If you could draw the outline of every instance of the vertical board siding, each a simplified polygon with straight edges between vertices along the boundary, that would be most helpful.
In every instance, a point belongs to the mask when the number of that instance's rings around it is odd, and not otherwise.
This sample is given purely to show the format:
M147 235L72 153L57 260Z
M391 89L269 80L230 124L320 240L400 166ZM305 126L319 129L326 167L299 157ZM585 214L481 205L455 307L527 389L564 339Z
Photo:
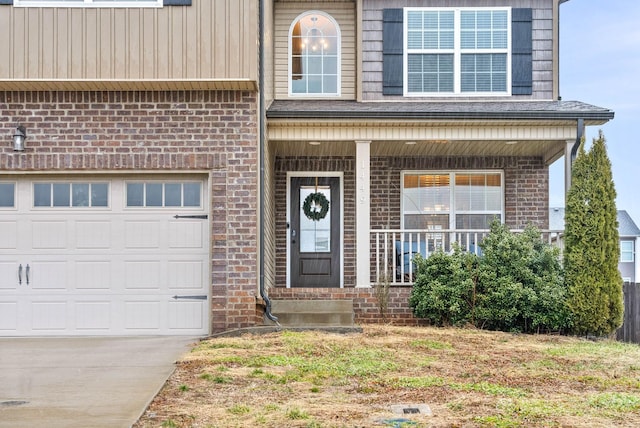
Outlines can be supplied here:
M158 9L134 8L26 8L0 7L0 55L4 60L0 62L0 80L25 79L51 80L92 79L116 80L165 79L171 80L226 79L258 80L258 0L194 0L192 6L177 6Z
M332 16L340 27L341 39L341 94L340 99L355 99L356 83L356 27L355 4L350 0L343 2L276 2L275 7L275 29L274 33L275 57L274 63L275 83L275 99L285 99L289 97L288 90L288 36L290 27L295 18L304 12L311 10L320 10Z
M362 99L370 101L381 100L398 100L403 99L401 95L394 96L390 95L383 96L383 10L407 7L452 7L451 1L442 0L363 0L362 37ZM533 82L531 95L518 95L517 99L553 99L553 85L555 77L553 70L553 5L555 0L497 0L491 1L461 0L455 3L455 7L477 7L506 6L514 8L532 8L532 43L533 53L532 70ZM491 97L492 101L497 98Z

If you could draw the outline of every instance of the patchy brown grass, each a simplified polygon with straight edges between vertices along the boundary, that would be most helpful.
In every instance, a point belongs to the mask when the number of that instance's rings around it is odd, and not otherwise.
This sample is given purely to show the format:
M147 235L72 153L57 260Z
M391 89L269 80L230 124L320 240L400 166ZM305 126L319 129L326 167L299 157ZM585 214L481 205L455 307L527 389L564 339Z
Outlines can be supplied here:
M179 363L175 372L135 427L372 427L376 426L435 427L489 426L494 427L640 427L640 347L611 341L594 342L575 338L541 335L531 336L463 329L417 328L366 325L362 334L341 335L319 332L282 332L264 335L247 335L240 338L218 338L203 341ZM391 412L390 405L427 404L433 415L399 415ZM400 425L400 418L409 420Z

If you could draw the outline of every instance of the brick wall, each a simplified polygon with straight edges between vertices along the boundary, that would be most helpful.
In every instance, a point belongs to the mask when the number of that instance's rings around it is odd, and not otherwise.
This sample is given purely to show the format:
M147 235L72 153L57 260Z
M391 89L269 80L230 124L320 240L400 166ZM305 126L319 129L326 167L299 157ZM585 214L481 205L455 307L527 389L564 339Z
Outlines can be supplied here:
M212 330L217 331L255 324L257 277L257 183L258 176L257 93L235 91L97 92L51 92L0 92L0 134L5 136L5 144L0 145L0 173L35 172L101 173L106 171L133 172L208 172L211 192L211 246ZM27 151L14 154L10 144L10 136L18 124L25 126L28 134Z

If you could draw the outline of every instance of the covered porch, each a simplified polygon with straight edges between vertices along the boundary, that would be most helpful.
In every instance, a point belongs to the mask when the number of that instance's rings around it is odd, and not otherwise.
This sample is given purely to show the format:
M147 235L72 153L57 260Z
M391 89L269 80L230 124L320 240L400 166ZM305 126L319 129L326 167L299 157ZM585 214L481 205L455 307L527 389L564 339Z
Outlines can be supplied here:
M612 116L611 111L575 102L435 103L368 103L321 101L275 101L267 111L266 167L269 182L265 210L272 228L267 236L271 251L265 261L269 264L267 281L272 296L288 295L308 299L334 288L346 292L348 288L369 289L386 276L394 286L410 286L412 282L412 259L415 254L426 256L437 249L449 251L454 241L469 251L479 251L478 245L493 218L498 218L512 229L521 229L533 223L550 239L554 231L548 230L549 165L563 156L568 160L582 132L581 126L602 124ZM310 234L292 223L296 216L301 217L301 196L292 198L293 177L309 177L308 192L318 191L318 177L336 177L339 190L330 198L339 207L329 224L311 223L315 230ZM310 286L292 279L292 266L299 264L305 251L293 251L293 247L312 236L323 249L331 239L339 240L336 257L323 265L339 272L339 281L325 286L321 279ZM333 239L326 231L336 226L340 231ZM311 262L307 266L312 274L321 274Z

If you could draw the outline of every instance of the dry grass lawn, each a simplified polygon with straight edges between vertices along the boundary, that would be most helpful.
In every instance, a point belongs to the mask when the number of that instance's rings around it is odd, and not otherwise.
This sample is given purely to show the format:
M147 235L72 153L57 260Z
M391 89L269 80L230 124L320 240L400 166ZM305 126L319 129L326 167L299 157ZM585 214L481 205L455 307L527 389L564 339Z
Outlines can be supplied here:
M219 338L202 341L179 363L175 372L135 427L483 427L640 427L640 346L609 341L591 341L569 337L538 335L531 336L463 329L365 325L362 334L341 335L319 332L282 332L263 335L248 335L238 338ZM415 410L419 404L427 404L433 415L392 413L392 404Z

